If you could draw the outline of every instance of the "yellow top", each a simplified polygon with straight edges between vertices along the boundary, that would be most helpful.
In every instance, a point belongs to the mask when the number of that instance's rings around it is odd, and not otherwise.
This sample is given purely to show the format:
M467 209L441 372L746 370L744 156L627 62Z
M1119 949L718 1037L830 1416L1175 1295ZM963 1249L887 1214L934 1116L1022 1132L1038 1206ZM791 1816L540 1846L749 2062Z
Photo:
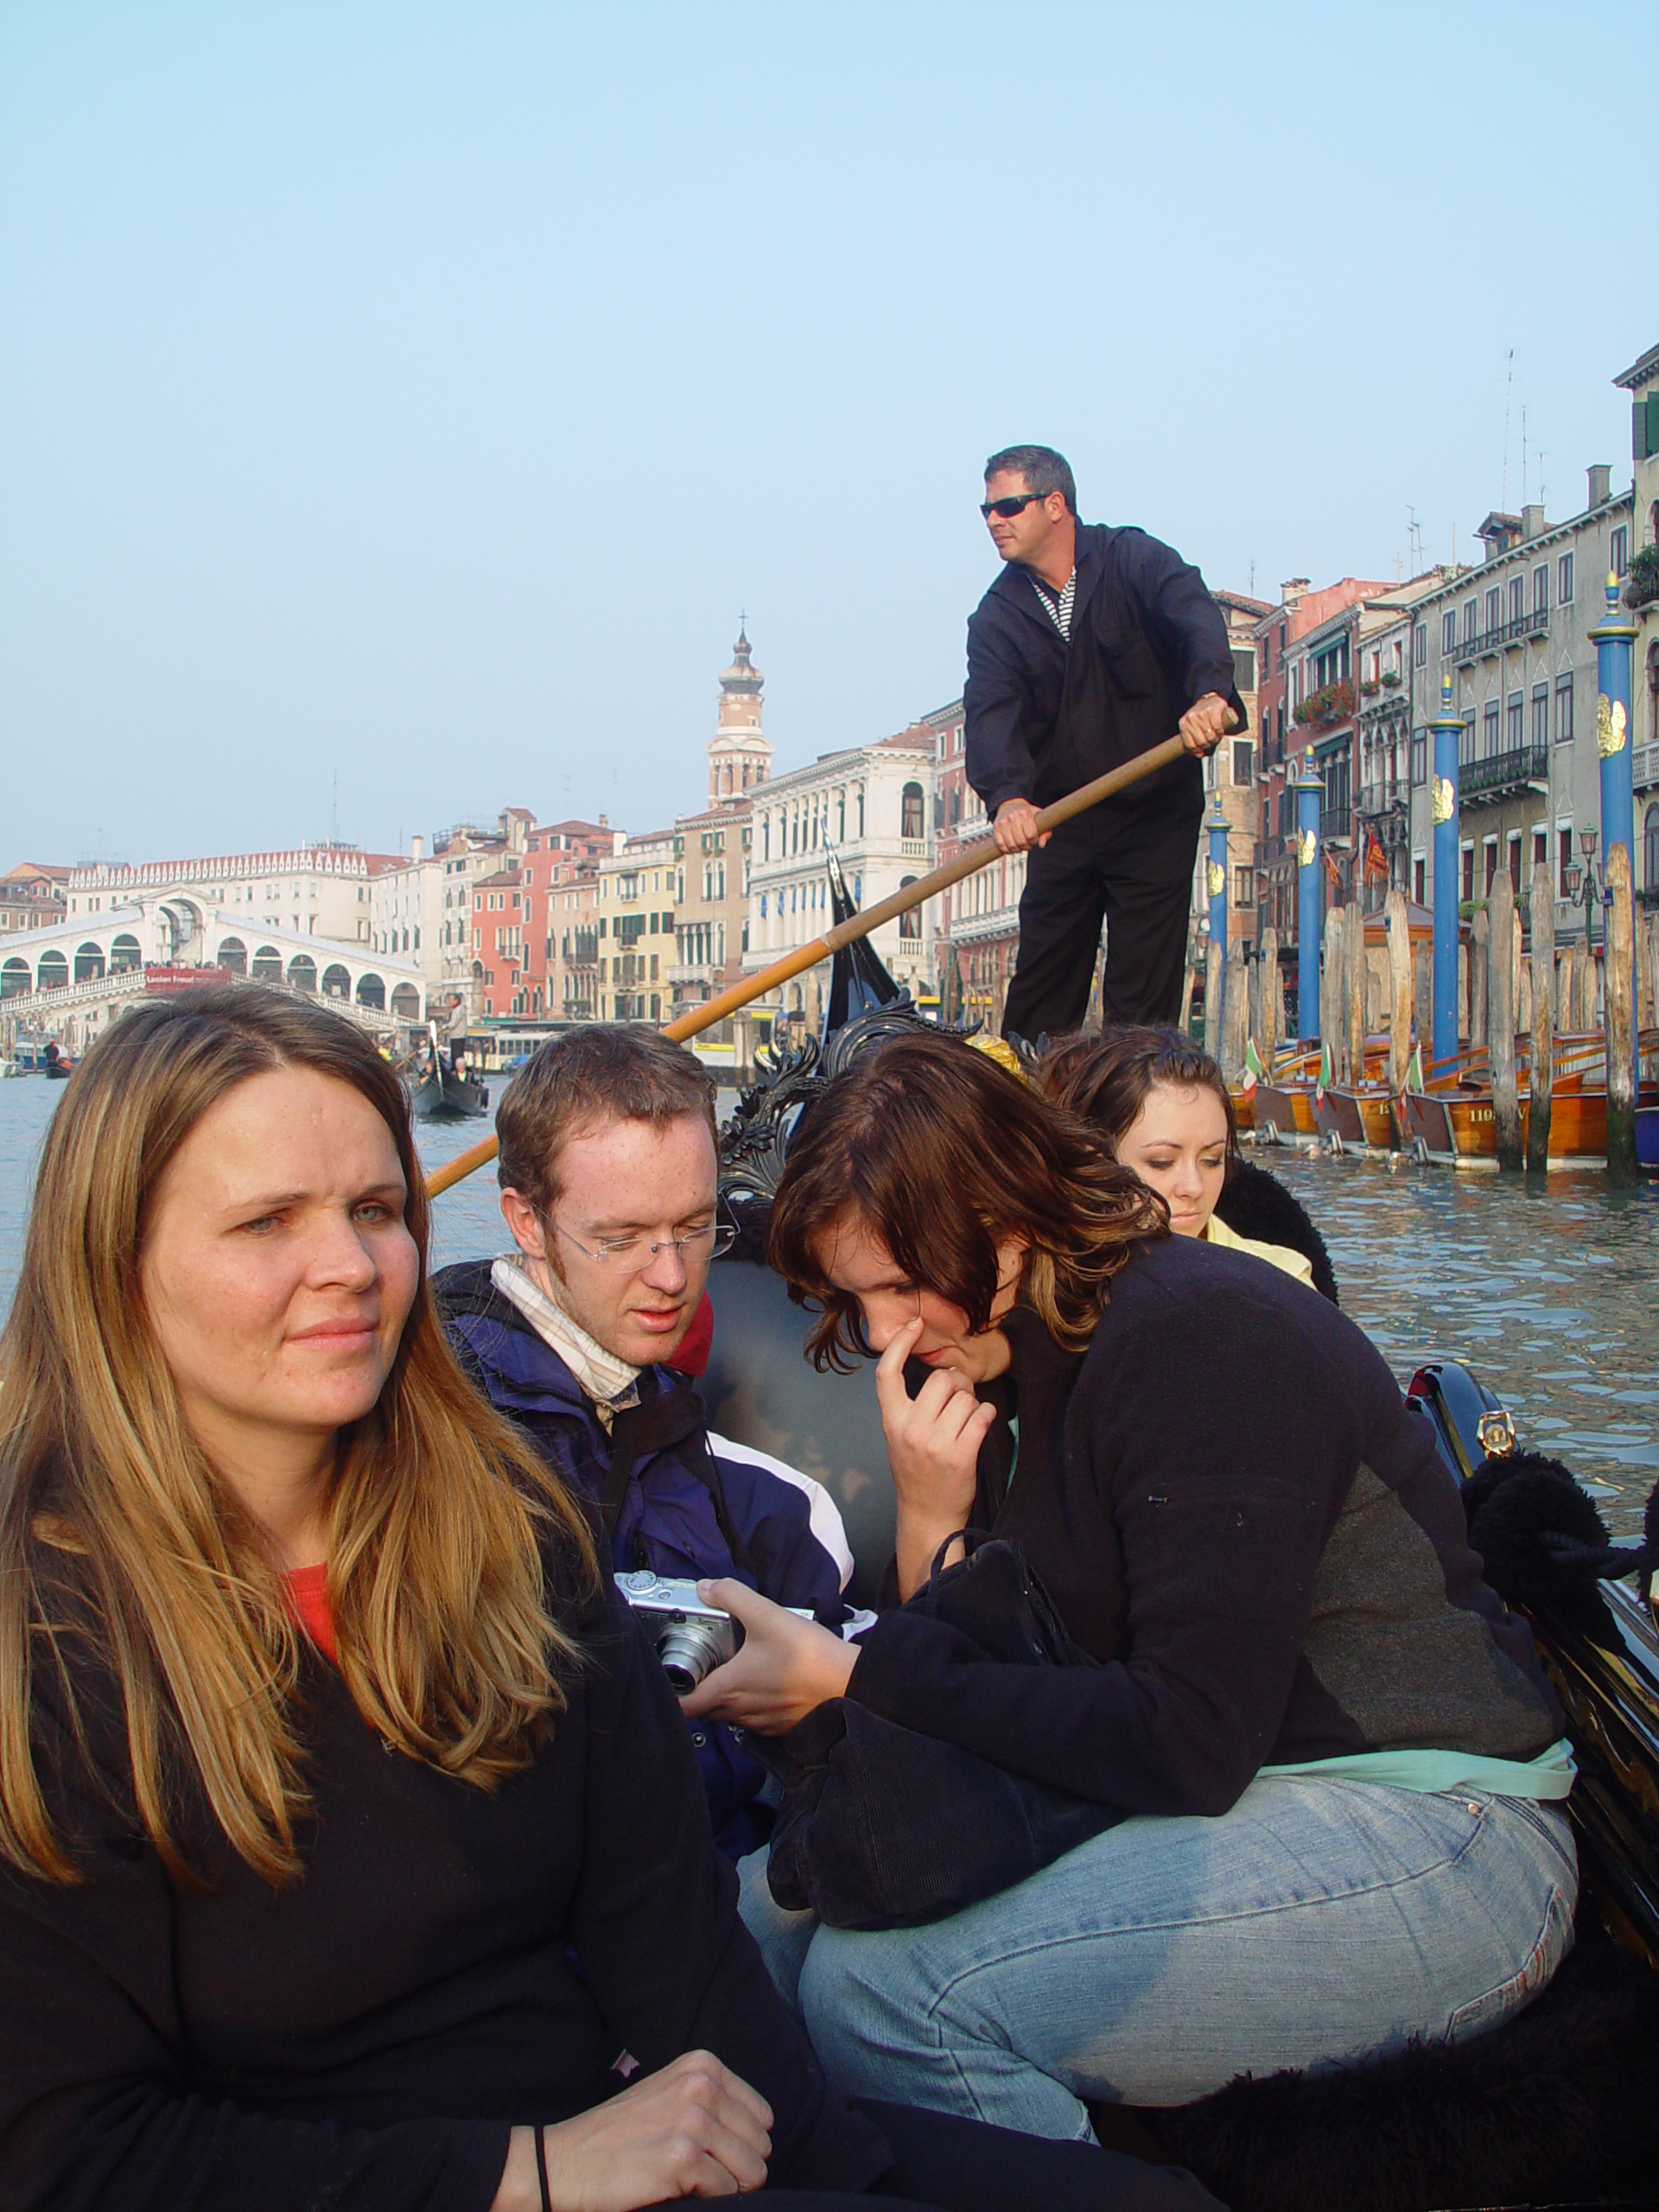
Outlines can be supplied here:
M1231 1231L1217 1215L1211 1214L1204 1233L1206 1240L1217 1246L1252 1255L1277 1268L1312 1287L1313 1273L1311 1262L1303 1254L1282 1245L1243 1237Z

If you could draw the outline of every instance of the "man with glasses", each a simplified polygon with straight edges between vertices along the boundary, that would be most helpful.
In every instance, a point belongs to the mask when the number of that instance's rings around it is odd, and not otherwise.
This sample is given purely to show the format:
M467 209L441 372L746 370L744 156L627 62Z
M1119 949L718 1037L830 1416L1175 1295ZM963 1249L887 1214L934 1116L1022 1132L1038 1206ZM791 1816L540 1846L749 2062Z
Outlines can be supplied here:
M984 804L1002 853L1028 853L1017 964L1002 1027L1031 1041L1077 1028L1085 1013L1103 918L1108 933L1102 1008L1109 1021L1173 1022L1179 1014L1192 884L1203 804L1200 758L1244 721L1225 625L1198 570L1141 529L1080 523L1071 470L1062 455L1043 446L1014 446L989 458L982 511L1003 568L969 621L965 701L967 778ZM1039 838L1033 825L1039 809L1179 731L1189 756Z
M765 1456L711 1435L690 1375L707 1358L708 1268L734 1234L718 1217L713 1081L690 1052L654 1031L594 1023L543 1045L509 1084L497 1115L501 1209L514 1249L492 1260L446 1268L433 1282L441 1315L462 1364L492 1403L522 1427L565 1484L594 1501L619 1572L642 1567L676 1580L735 1575L774 1600L838 1623L852 1563L837 1511L823 1487ZM735 1859L765 1843L772 1815L762 1798L767 1772L728 1726L700 1719L691 1729L720 1847Z

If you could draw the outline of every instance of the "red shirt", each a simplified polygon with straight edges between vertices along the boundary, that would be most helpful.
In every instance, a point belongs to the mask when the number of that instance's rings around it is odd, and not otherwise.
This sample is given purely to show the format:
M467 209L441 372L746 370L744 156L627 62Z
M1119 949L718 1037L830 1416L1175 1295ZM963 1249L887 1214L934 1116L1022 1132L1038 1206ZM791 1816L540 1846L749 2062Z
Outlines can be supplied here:
M327 1599L326 1563L289 1571L284 1578L289 1605L297 1620L331 1662L338 1664L338 1652L333 1621Z

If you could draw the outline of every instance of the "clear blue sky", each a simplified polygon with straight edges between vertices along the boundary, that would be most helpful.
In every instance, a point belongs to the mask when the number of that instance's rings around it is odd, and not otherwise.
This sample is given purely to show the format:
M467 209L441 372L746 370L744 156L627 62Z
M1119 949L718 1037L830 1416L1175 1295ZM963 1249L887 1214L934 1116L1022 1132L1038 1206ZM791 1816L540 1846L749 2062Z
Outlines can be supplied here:
M1608 380L1659 335L1659 237L1651 219L1649 5L1233 6L549 4L0 0L0 861L227 850L328 834L337 775L340 834L374 846L511 802L652 827L701 800L718 675L747 608L779 768L893 730L960 689L963 619L994 569L975 507L984 454L1019 438L1057 443L1075 463L1085 518L1141 522L1199 562L1211 583L1271 594L1284 575L1395 575L1414 506L1427 561L1444 560L1501 496L1510 349L1509 504L1543 487L1552 517L1580 509L1590 461L1629 481L1628 403Z

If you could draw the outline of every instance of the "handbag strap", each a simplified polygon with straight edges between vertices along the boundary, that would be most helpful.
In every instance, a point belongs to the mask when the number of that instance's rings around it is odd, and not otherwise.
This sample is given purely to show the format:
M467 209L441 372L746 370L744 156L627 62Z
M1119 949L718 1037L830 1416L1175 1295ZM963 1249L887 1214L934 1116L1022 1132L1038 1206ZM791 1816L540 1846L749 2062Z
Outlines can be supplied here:
M965 1527L947 1537L936 1552L930 1568L925 1609L930 1616L937 1615L939 1582L948 1553L959 1541L963 1547L963 1565L968 1564L979 1547L988 1540L989 1531Z

